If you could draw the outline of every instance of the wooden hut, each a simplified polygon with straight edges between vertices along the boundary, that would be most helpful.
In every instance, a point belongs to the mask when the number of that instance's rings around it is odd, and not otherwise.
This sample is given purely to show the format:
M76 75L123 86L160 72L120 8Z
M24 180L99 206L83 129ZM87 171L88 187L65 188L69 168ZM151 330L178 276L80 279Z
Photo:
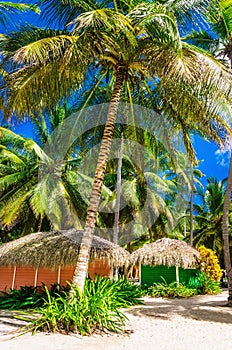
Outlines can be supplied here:
M132 265L139 264L139 277L141 285L152 285L155 283L164 282L164 280L168 283L173 281L182 282L188 282L190 278L195 276L195 270L193 269L196 264L200 254L197 250L186 243L186 242L178 240L166 238L162 238L151 244L147 244L133 252L130 257L130 262Z
M13 241L0 246L0 290L16 289L23 285L37 286L43 283L49 286L54 283L58 283L61 285L65 285L67 281L72 281L74 271L82 240L82 236L83 232L74 229L65 231L57 231L42 233L33 233ZM104 239L94 236L93 237L90 253L89 271L88 269L89 277L94 278L95 274L112 277L113 268L121 266L128 260L130 254L124 249Z

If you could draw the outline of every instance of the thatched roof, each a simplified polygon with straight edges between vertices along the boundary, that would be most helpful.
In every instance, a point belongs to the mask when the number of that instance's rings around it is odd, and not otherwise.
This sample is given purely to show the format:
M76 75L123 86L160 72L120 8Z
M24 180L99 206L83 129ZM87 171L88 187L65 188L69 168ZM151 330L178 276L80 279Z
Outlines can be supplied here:
M71 266L76 264L82 238L83 231L78 231L74 229L63 231L57 231L42 233L33 233L8 243L6 243L0 246L0 266L23 266L28 265L36 268L41 267L45 267L54 268L58 266ZM104 239L94 236L93 237L90 255L90 260L94 260L95 258L106 259L114 266L122 266L128 259L130 254L124 249Z
M178 240L166 238L162 238L153 243L144 245L143 247L138 249L131 254L130 261L131 264L141 263L144 265L149 265L154 266L158 265L175 266L181 267L185 268L192 267L196 264L198 256L200 258L200 253L194 248L187 244L186 242Z

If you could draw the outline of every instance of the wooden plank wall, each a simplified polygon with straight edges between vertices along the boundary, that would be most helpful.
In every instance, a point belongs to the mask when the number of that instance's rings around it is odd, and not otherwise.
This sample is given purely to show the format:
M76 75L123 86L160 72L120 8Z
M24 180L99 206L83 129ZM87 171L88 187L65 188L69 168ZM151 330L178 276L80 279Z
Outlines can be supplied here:
M4 267L0 266L0 291L4 291L9 290L12 286L12 282L14 279L14 288L18 289L22 286L34 286L36 274L36 270L32 267L28 266L17 266L15 273L15 280L14 277L14 267ZM107 276L111 277L112 269L108 261L95 259L97 260L90 262L89 267L89 275L93 280L95 275ZM42 283L46 284L49 288L50 285L58 282L58 269L53 270L45 268L39 268L37 272L37 286L42 285ZM75 265L70 267L62 267L60 270L60 285L66 285L67 281L71 282L75 268Z

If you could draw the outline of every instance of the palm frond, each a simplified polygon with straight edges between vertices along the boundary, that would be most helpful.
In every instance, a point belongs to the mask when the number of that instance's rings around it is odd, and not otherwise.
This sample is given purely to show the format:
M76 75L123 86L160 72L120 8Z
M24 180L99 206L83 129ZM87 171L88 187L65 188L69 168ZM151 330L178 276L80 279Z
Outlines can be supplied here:
M13 23L11 17L19 12L25 12L32 11L38 14L39 13L40 13L39 7L33 4L15 3L14 2L0 1L0 23L5 26L10 23Z

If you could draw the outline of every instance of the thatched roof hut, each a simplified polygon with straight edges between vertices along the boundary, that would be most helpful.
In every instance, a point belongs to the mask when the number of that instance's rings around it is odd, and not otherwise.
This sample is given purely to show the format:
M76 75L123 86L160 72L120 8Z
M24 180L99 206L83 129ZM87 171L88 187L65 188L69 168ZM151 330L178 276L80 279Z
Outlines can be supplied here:
M29 265L35 268L44 267L53 269L59 266L71 266L76 264L82 240L83 231L78 231L74 229L63 231L57 231L42 233L33 233L13 241L0 246L0 266L24 266ZM95 258L108 260L112 266L122 266L129 258L129 253L124 249L104 239L94 236L93 237L90 255L90 260L94 260Z
M200 256L200 254L197 250L186 243L186 242L174 239L162 238L151 244L147 244L133 252L130 257L130 263L133 264L142 263L140 264L153 266L160 265L173 266L187 268L192 267L196 264L197 260Z

